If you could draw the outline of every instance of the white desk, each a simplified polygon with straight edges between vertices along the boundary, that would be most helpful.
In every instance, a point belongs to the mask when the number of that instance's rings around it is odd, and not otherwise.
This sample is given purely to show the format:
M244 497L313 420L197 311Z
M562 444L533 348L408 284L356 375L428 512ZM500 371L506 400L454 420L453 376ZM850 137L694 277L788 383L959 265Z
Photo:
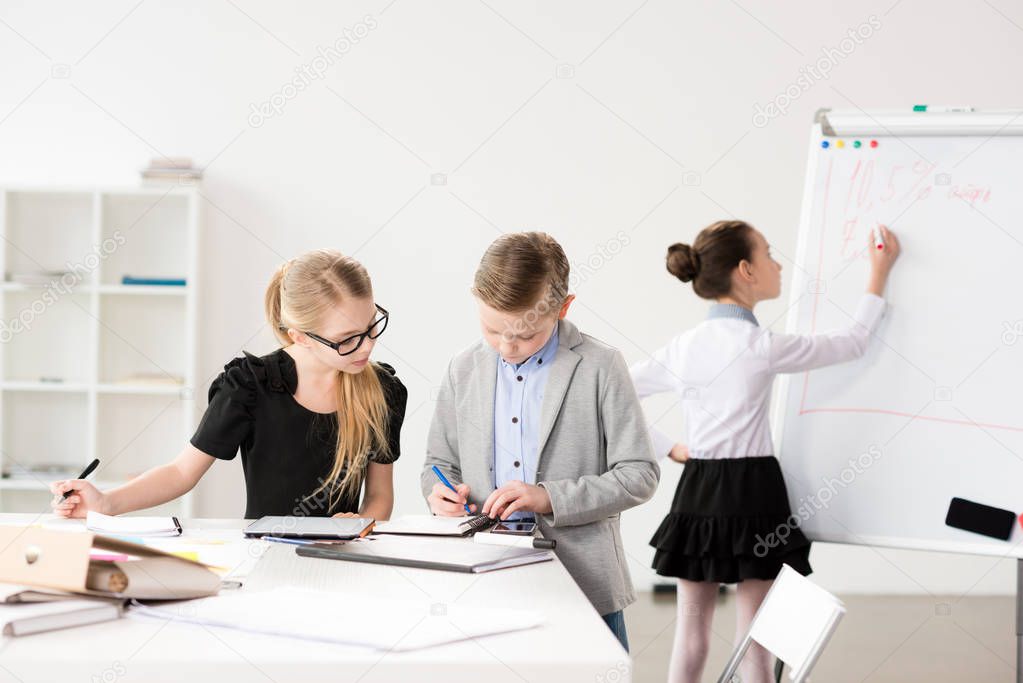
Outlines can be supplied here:
M536 610L546 615L547 623L538 629L488 637L407 653L380 652L137 617L32 636L0 640L0 683L54 682L155 683L162 681L181 683L256 681L270 683L325 681L417 681L460 682L585 681L589 683L614 683L631 680L631 660L560 563L556 561L476 575L362 564L297 557L292 546L244 540L241 533L242 520L184 520L181 544L210 551L200 559L222 563L228 559L247 591L287 584L320 590L351 590L354 585L368 593L422 601ZM0 524L52 523L53 518L20 514L0 514Z

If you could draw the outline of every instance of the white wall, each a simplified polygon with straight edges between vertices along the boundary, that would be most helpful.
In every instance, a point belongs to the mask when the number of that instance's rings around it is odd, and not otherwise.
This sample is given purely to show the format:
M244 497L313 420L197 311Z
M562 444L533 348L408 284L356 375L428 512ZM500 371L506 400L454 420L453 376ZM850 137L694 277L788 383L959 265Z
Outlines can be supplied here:
M357 255L374 275L377 299L394 314L376 357L394 364L411 392L401 460L397 468L397 514L422 510L417 484L434 389L449 357L477 337L468 285L481 250L501 231L541 228L556 235L576 265L591 261L571 316L584 330L621 348L631 362L702 318L706 306L663 270L666 244L692 238L702 225L730 214L752 220L769 236L783 261L793 253L809 124L817 107L906 107L919 102L1005 107L1023 103L1019 42L1023 11L1005 2L970 4L916 0L851 3L693 2L416 2L412 0L343 3L127 2L47 4L0 2L0 183L135 183L137 170L158 154L190 156L209 167L203 184L204 214L200 396L223 364L243 348L261 354L273 347L260 310L264 286L277 263L309 248L329 246ZM1011 561L823 545L813 551L818 580L835 590L978 593L1012 591ZM657 498L623 518L636 583L650 586L648 539L670 502L680 468L666 465ZM265 121L256 121L251 106L267 101L316 56L362 21L369 33ZM243 483L237 462L217 465L201 485L198 510L203 515L239 516L243 508ZM677 432L677 413L669 399L649 402L650 418ZM753 121L755 111L791 90L785 115ZM784 311L787 292L757 311L762 321L772 321ZM804 72L830 49L828 79ZM866 23L870 38L841 41ZM446 185L430 183L437 173L446 174ZM167 458L181 446L167 443Z

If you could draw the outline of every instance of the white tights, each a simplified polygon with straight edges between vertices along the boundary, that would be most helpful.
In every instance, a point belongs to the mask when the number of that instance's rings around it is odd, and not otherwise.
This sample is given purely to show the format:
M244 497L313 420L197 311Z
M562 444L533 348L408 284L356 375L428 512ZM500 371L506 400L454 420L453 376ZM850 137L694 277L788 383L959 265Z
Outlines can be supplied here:
M711 582L696 582L679 579L677 594L677 619L675 637L669 668L669 683L700 683L709 650L712 622L718 591L718 584ZM772 581L747 579L737 584L737 600L735 646L744 637L755 614L771 586ZM773 657L760 645L753 643L745 655L739 669L742 683L770 683L773 679Z

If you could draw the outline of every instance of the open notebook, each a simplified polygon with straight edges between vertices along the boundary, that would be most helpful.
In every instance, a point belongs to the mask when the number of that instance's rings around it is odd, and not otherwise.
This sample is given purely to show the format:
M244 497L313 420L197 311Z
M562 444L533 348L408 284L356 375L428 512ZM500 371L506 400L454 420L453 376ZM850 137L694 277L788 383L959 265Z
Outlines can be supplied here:
M426 535L435 536L467 536L500 523L500 519L491 519L488 515L480 514L471 516L449 517L426 515L407 515L394 520L378 523L374 529L374 533L384 534Z
M182 528L176 517L109 516L89 510L86 517L86 526L89 531L109 535L158 537L165 536L181 536Z

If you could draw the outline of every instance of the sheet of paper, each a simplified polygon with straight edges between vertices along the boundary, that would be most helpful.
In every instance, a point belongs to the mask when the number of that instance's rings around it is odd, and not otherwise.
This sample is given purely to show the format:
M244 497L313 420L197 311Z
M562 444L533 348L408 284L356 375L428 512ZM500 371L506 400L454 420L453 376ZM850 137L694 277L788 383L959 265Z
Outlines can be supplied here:
M142 618L159 618L308 640L366 647L383 651L408 651L485 636L533 628L543 624L543 615L533 611L478 607L397 600L357 593L315 591L291 586L258 592L244 590L201 599L156 606L133 606L128 614Z

